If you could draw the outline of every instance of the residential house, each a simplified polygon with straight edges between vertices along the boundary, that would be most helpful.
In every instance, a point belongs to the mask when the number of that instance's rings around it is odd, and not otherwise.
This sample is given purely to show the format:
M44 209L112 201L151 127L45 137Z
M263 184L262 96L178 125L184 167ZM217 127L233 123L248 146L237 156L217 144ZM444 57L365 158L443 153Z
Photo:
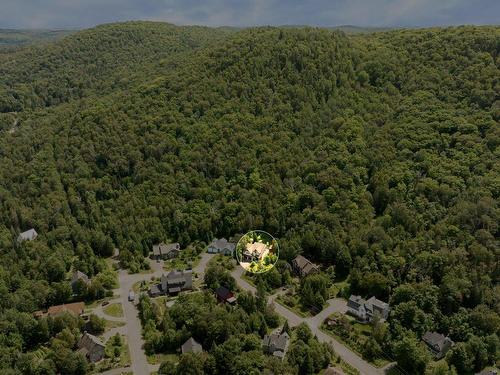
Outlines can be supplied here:
M181 346L181 350L183 354L186 353L199 353L203 351L202 345L197 342L193 337L191 337Z
M274 333L270 335L265 335L263 339L263 345L265 352L281 359L283 359L286 353L287 348L289 343L290 337L286 331L281 333Z
M77 302L75 303L65 304L53 306L49 307L47 311L47 315L52 317L57 316L63 313L67 312L72 314L78 316L82 315L84 311L85 305L83 302Z
M169 294L171 295L179 293L180 291L192 289L192 270L188 270L180 271L175 270L161 276L160 284L152 285L148 292L151 297L156 297L160 295Z
M311 262L306 258L301 255L298 255L292 262L292 268L293 270L298 276L303 277L314 273L319 271L319 266Z
M248 243L245 249L242 254L242 260L246 262L261 261L269 252L269 247L265 243L259 242L255 242L253 243Z
M235 243L228 242L225 238L220 238L222 239L214 239L208 246L208 250L207 248L208 253L222 254L232 256L234 253L235 247Z
M162 275L161 280L161 286L164 293L169 294L175 294L183 290L188 290L192 289L192 270L188 270L180 271L175 270L170 272L166 275Z
M347 304L348 312L356 317L361 321L366 322L372 321L373 317L376 315L383 319L387 319L389 314L390 308L388 304L384 302L379 300L373 296L367 300L364 299L360 296L355 295L351 295L349 299Z
M88 276L84 273L80 271L76 270L73 273L71 281L71 286L73 290L74 294L75 293L78 286L78 282L80 281L84 283L85 285L89 285L90 284L90 280Z
M427 346L433 355L436 359L440 359L444 357L448 351L454 344L454 343L449 337L439 333L435 332L426 332L422 338L423 341Z
M223 286L222 286L218 288L217 288L215 292L217 299L220 303L228 303L232 305L236 304L236 298L235 298L233 293L227 288Z
M163 243L161 243L153 245L153 251L152 258L158 260L163 259L163 260L175 258L179 255L180 249L180 244L178 243L171 243L167 244Z
M20 233L17 239L18 242L27 241L31 241L36 239L38 235L38 233L33 228L21 233Z
M85 332L79 340L77 344L78 348L79 348L78 352L83 353L90 362L94 363L99 361L104 358L105 352L105 346L103 342L97 337Z

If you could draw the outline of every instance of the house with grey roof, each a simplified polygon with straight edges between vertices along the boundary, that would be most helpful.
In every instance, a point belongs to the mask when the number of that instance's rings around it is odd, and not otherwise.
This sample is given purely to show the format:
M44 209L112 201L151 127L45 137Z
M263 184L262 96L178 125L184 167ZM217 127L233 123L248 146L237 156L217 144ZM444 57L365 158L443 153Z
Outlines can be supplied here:
M84 273L78 270L74 270L73 273L71 281L71 286L73 290L74 293L77 288L78 284L78 282L81 282L85 284L85 285L89 285L90 284L90 280L88 276Z
M263 347L265 352L281 359L283 359L286 353L288 346L290 338L287 332L282 332L280 333L274 333L270 335L265 335L263 339Z
M162 275L161 280L161 286L164 293L169 294L175 294L183 290L188 290L192 289L192 270L185 270L181 271L173 270L167 274Z
M203 351L202 345L197 342L193 337L191 337L181 346L181 350L183 354L186 353L199 353Z
M152 258L158 260L162 259L165 260L175 258L179 255L180 249L180 244L178 243L172 243L166 244L162 242L162 243L157 244L153 245L153 247Z
M222 254L232 256L234 253L235 247L235 243L232 243L223 238L219 239L215 239L209 244L207 249L208 253L218 254Z
M100 339L95 336L85 332L79 340L77 344L78 348L78 352L82 353L90 362L94 363L99 361L104 358L105 352L105 345Z
M360 296L355 295L351 295L348 301L347 305L348 309L348 313L356 317L363 322L371 322L374 316L378 316L382 319L387 319L390 311L389 305L373 296L367 300L364 299Z
M302 255L298 255L292 262L292 268L295 273L300 277L304 277L310 274L312 274L319 271L319 266L313 263L303 256Z
M422 341L425 343L432 354L436 359L440 359L444 357L448 351L454 344L454 343L449 337L439 333L435 332L431 332L427 331L422 338Z
M21 233L20 233L17 239L18 242L29 241L35 240L37 238L38 234L35 229L34 230L33 228Z
M188 270L180 271L175 270L161 276L160 283L152 285L149 290L148 293L151 297L155 297L166 294L171 295L177 294L181 291L188 290L192 289L192 270Z

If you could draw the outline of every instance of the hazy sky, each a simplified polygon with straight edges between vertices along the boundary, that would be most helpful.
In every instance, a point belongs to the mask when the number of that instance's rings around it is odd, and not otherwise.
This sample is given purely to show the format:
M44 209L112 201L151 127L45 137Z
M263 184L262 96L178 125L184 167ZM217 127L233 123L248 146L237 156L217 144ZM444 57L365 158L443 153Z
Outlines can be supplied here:
M500 0L0 0L0 28L79 28L88 27L103 23L130 20L160 20L178 24L193 24L215 26L223 25L238 26L298 24L322 26L350 25L367 26L421 26L471 24L500 24Z

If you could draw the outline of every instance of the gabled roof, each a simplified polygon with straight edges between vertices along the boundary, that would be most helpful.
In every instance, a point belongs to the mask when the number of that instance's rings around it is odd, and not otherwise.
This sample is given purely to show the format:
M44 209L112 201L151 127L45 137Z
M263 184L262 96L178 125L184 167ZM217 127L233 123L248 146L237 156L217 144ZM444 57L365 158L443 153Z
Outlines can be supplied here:
M436 332L426 332L422 338L422 340L434 350L439 353L447 350L453 345L453 341L448 337Z
M361 305L365 302L363 298L361 296L357 295L351 295L347 303L347 306L356 310L358 310Z
M386 303L380 300L379 300L374 296L373 296L367 300L365 304L365 306L373 312L374 308L376 310L384 311L388 309L389 307L390 306Z
M33 228L21 233L20 233L18 237L18 241L30 240L30 241L35 239L37 237L38 233Z
M210 246L218 249L219 250L227 249L231 251L233 251L235 248L235 244L227 241L225 238L220 238L222 239L215 239L208 245Z
M193 337L190 337L181 347L182 354L183 353L195 353L202 352L203 350L202 345L197 342L196 341Z
M84 273L80 271L77 270L73 272L71 283L72 284L79 280L81 280L87 284L89 283L89 279L87 275Z
M280 334L279 333L275 333L270 335L265 335L263 340L263 344L266 346L270 347L272 346L277 350L284 352L286 348L288 342L290 338L288 334L289 333L284 332Z
M169 284L185 283L187 278L192 278L192 270L186 270L182 271L172 270L174 271L170 271L167 275L162 275L162 279L164 276Z
M158 244L153 245L153 254L156 255L166 255L172 252L173 251L177 251L181 248L179 243L171 243L167 244L163 243L160 243Z
M215 292L218 297L224 300L228 300L227 299L232 297L233 295L231 291L227 288L223 286L218 287Z
M85 332L78 342L78 346L80 349L84 349L88 352L92 352L96 347L100 347L104 348L105 346L103 342L98 338L97 337L86 332Z
M310 261L302 255L298 255L293 261L298 268L301 269L303 274L307 275L313 271L317 270L319 267L315 264Z
M76 302L78 303L74 303L58 305L49 307L47 313L50 317L51 316L57 315L64 312L68 312L72 313L76 315L80 315L83 313L85 305L83 302Z

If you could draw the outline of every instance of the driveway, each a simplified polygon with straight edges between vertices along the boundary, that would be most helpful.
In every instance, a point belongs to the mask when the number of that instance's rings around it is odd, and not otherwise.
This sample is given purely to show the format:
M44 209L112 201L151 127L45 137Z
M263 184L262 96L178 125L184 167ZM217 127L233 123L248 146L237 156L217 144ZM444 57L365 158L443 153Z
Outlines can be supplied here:
M328 307L314 317L306 318L301 317L280 304L274 302L275 298L280 292L270 296L270 301L274 303L275 311L287 319L290 326L296 326L302 323L306 323L310 328L313 334L317 337L320 342L327 342L331 344L338 355L346 362L355 368L363 375L381 375L383 372L364 360L351 350L341 343L323 332L319 328L325 317L336 311L344 312L347 309L346 302L340 299L334 299L328 300ZM236 267L232 274L241 288L255 293L256 289L242 278L244 271L241 267Z

